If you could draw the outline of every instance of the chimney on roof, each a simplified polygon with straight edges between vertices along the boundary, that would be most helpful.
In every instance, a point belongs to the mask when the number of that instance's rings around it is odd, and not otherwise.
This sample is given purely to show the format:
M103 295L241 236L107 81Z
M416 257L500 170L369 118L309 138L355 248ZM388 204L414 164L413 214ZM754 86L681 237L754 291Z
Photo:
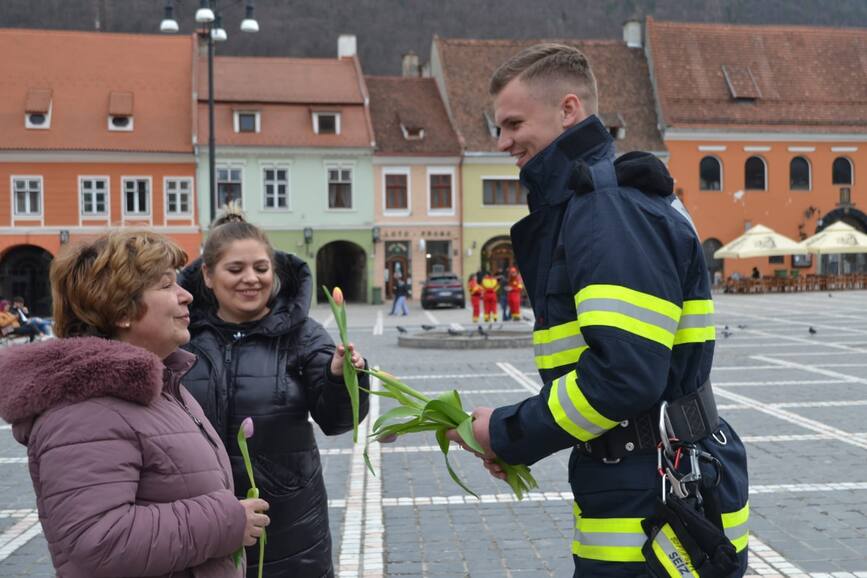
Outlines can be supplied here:
M420 76L419 56L413 51L409 51L402 56L402 77L416 77Z
M642 48L642 23L636 19L630 19L623 23L623 39L628 48Z
M357 40L355 34L343 34L338 37L338 58L347 58L356 56L357 52Z

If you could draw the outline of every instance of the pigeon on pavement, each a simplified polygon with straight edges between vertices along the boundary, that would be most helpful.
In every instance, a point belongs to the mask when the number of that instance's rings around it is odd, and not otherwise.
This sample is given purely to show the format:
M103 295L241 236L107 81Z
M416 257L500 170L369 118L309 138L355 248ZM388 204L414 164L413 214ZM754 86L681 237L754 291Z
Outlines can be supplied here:
M747 327L747 325L743 324L738 324L737 327L739 329L746 329Z
M435 329L435 327L437 326L433 325L422 324L421 327L423 330L428 331Z
M723 333L722 332L724 338L727 338L734 334L730 331L724 330Z
M447 331L449 335L454 336L463 336L464 332L452 328L448 328Z
M810 326L808 329L809 334L814 335L818 333L816 329L814 327Z
M396 326L397 331L402 334L405 334L409 332L403 327L401 326Z

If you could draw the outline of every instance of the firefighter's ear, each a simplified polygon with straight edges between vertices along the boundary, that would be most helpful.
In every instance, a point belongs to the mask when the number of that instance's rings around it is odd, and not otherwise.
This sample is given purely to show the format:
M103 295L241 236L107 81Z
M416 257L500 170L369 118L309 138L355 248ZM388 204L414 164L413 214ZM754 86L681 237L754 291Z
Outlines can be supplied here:
M560 105L560 109L562 128L565 130L583 121L587 116L582 100L575 93L568 93L562 99Z

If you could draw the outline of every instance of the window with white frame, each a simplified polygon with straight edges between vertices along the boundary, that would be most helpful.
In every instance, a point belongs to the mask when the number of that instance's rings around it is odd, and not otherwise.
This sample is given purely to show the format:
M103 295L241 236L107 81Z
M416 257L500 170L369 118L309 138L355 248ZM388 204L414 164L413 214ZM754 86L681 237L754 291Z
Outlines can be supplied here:
M752 156L745 161L745 189L750 190L767 190L767 168L763 158L756 156Z
M222 207L231 202L242 204L242 170L240 167L218 166L216 170L217 176L217 184L218 208Z
M845 157L838 157L833 161L832 168L832 184L837 185L853 185L853 166L851 160Z
M257 133L261 131L260 114L258 111L234 111L234 130L238 133Z
M700 190L707 191L718 191L722 190L722 166L720 160L714 156L706 156L701 159L699 166L700 174Z
M453 176L451 172L430 172L428 176L429 180L429 204L431 211L453 211Z
M80 196L81 216L94 217L106 216L108 212L108 179L103 177L81 177L79 182L80 188Z
M132 115L108 115L108 130L112 131L129 132L134 130L134 119Z
M388 212L399 212L404 213L409 210L409 169L389 169L383 172L384 178L384 209Z
M352 178L352 168L348 167L328 167L327 171L328 179L328 209L350 209L353 207L352 190L353 185Z
M811 188L811 173L809 161L803 157L799 156L793 158L790 162L790 190L800 190L809 191Z
M266 209L289 209L289 176L287 167L274 167L265 167L263 170L263 207Z
M192 212L192 179L188 178L166 178L165 183L166 209L167 216L190 216Z
M124 201L123 199L124 214L128 216L139 216L148 215L150 211L150 179L146 178L124 178L123 183Z
M313 122L314 132L317 134L340 134L340 129L341 125L340 120L340 113L334 112L313 112Z
M13 183L15 216L37 217L42 214L42 177L13 177Z
M518 179L502 178L483 178L483 205L524 205L527 201L527 190L523 187Z

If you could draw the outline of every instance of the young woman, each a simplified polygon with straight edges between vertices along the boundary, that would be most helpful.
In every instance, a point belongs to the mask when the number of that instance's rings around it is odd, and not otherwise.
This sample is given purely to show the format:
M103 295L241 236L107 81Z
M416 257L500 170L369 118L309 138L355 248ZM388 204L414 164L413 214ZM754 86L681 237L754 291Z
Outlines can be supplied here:
M235 438L242 419L253 415L256 433L249 441L257 487L271 506L264 569L267 577L317 578L333 576L331 545L326 494L319 453L308 415L330 436L352 429L351 403L342 378L343 346L336 347L322 326L307 316L313 289L308 265L293 256L273 250L265 234L232 209L213 224L201 258L181 273L181 284L194 294L190 349L199 360L183 381L200 403L229 449L238 495L244 495L249 486ZM255 576L259 550L251 547L248 552L249 575ZM361 355L350 350L351 360L358 369L366 366ZM361 419L367 412L367 394L362 394ZM367 376L359 374L361 386L368 389Z
M170 240L148 232L116 232L67 250L52 262L51 273L56 340L10 348L0 354L0 417L12 423L15 438L26 446L39 515L57 575L68 578L142 576L213 578L240 578L244 571L233 563L232 554L244 545L253 544L268 522L266 501L236 499L227 452L197 403L180 384L181 376L194 364L194 356L177 348L188 341L190 294L177 284L175 271L187 260L183 252Z

